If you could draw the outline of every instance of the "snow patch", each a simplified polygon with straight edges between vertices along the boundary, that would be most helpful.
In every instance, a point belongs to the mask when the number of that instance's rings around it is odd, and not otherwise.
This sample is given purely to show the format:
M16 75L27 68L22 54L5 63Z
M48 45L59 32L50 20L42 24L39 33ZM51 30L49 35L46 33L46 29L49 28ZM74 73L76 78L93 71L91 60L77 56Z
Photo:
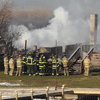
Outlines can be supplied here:
M22 86L22 84L14 84L6 82L1 82L3 83L0 83L1 86Z

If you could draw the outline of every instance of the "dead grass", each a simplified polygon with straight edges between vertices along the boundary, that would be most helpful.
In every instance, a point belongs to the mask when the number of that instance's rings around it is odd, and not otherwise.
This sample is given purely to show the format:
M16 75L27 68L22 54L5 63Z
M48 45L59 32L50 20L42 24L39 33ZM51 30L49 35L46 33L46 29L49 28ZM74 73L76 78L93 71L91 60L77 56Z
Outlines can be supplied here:
M50 86L55 87L57 83L58 88L59 87L61 87L64 83L66 86L67 87L73 87L88 88L100 88L100 75L97 74L97 76L95 72L95 74L95 76L91 76L93 75L94 75L94 74L91 74L89 77L85 77L84 75L71 75L67 77L68 76L62 76L64 75L60 76L42 76L44 77L38 76L33 77L35 76L33 76L29 77L28 75L24 75L20 77L18 76L14 76L4 75L3 72L0 72L0 82L7 82L11 83L24 84L22 87L41 87Z

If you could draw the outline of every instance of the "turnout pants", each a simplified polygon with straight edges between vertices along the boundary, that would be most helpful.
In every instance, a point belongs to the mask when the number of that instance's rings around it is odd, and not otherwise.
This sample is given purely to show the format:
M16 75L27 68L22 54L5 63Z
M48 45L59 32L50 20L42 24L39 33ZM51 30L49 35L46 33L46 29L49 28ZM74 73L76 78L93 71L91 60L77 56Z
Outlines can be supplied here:
M39 66L37 65L35 65L36 71L35 75L38 75L39 73Z
M29 75L33 74L33 65L28 65L28 73Z
M89 76L89 67L85 67L84 70L85 68L84 74L85 76Z
M37 69L36 65L33 65L33 74L35 75L37 71Z
M5 69L4 74L8 75L8 66L5 66Z
M52 72L52 67L50 66L48 66L48 74L50 75Z
M27 73L27 65L24 63L23 62L22 71L23 73Z
M65 75L69 76L69 72L68 67L64 67L64 75Z
M45 76L45 67L39 67L39 75L43 76L44 74Z
M14 68L10 68L10 72L9 75L12 76L13 76L14 72Z
M52 68L52 75L59 75L59 69L57 68Z
M17 75L21 76L21 72L22 68L21 67L17 67L16 77Z

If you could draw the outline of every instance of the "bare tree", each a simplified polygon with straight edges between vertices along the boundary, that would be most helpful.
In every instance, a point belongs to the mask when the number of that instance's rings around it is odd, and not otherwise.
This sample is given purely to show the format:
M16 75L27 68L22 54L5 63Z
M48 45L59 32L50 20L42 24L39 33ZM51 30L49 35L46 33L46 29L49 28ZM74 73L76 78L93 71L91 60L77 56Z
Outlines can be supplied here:
M5 43L6 49L6 53L11 54L12 54L13 43L15 39L16 41L20 35L19 34L19 33L12 32L8 31L10 30L8 29L11 24L12 19L13 17L12 18L13 6L14 8L13 2L10 2L9 0L4 2L3 2L0 8L0 40L3 40Z
M3 2L0 9L0 35L3 39L5 36L6 31L7 32L8 27L11 22L12 16L12 7L11 2L7 1L5 2Z
M18 33L17 31L17 33L13 31L13 28L11 24L9 28L11 29L6 33L6 34L4 39L6 43L6 52L11 55L13 51L14 46L15 48L14 42L20 38L21 34L22 33Z

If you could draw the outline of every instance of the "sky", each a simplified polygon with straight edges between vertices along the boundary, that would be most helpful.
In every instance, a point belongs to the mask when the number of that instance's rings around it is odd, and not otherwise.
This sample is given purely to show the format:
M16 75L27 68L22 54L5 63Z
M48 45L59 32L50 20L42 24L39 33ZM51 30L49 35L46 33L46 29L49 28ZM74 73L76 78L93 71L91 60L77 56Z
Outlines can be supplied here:
M57 8L61 6L70 13L74 15L73 16L77 17L78 16L80 17L85 15L90 15L91 13L100 14L100 10L99 12L100 6L100 0L9 0L7 1L12 1L14 2L16 6L15 9L24 9L22 10L31 9L48 9L53 11ZM7 0L0 0L0 2L5 1ZM86 17L88 16L84 16Z
M42 8L54 10L56 8L60 6L65 6L66 3L69 2L69 0L14 0L16 4L18 4L18 8L20 9L24 9L37 8ZM66 1L67 1L68 2L66 2ZM12 1L13 1L13 0L12 0Z
M8 1L12 1L14 2L16 6L15 5L15 9L24 9L22 10L31 9L48 9L53 11L54 10L60 6L61 6L65 9L70 13L73 13L73 15L77 16L78 13L78 15L87 14L85 15L92 13L100 14L100 10L99 12L100 6L100 0L8 0ZM5 1L7 0L0 0L0 3L4 1Z
M78 9L80 5L85 10L92 12L91 11L92 9L92 11L97 13L100 7L99 4L100 6L100 0L9 0L15 2L17 10L18 9L23 9L38 8L42 8L49 9L53 10L59 7L60 6L61 6L66 9L72 10L72 9L76 11L78 10L77 7ZM0 0L0 2L5 1L7 0Z
M87 36L89 37L90 29L90 15L91 13L98 14L98 28L97 32L98 36L97 39L98 37L98 41L100 37L100 4L100 0L12 0L16 5L16 9L24 9L22 10L31 9L47 9L52 10L54 14L54 18L52 18L49 22L50 24L48 26L41 29L31 30L30 32L27 27L23 26L17 26L18 28L18 30L24 28L22 29L26 31L23 34L23 38L27 37L29 36L29 39L32 40L31 42L30 40L30 45L31 43L35 44L35 41L33 41L33 38L31 39L31 37L35 37L37 37L37 38L41 44L42 45L46 45L51 44L49 45L53 44L52 41L48 38L48 34L50 35L49 37L54 37L54 39L53 40L59 39L57 40L62 41L62 44L70 43L77 43L86 42L88 40ZM32 34L30 36L28 34ZM17 27L15 26L14 26L15 28ZM59 35L60 37L60 38L58 37ZM21 40L23 40L22 37ZM18 42L21 43L21 42L22 41ZM87 37L87 40L84 39L86 39ZM99 42L100 44L100 41L97 42ZM63 38L63 42L62 40ZM0 0L1 1L3 0ZM72 41L73 40L75 41ZM48 42L45 42L46 41Z
M60 6L61 6L67 10L67 9L72 11L75 10L76 12L80 9L78 9L80 6L82 10L83 7L84 9L85 10L91 13L94 12L92 13L96 12L94 13L99 13L100 5L100 0L13 0L11 1L15 1L15 2L17 6L15 6L19 9L23 9L38 8L42 8L49 9L53 10L59 7Z

